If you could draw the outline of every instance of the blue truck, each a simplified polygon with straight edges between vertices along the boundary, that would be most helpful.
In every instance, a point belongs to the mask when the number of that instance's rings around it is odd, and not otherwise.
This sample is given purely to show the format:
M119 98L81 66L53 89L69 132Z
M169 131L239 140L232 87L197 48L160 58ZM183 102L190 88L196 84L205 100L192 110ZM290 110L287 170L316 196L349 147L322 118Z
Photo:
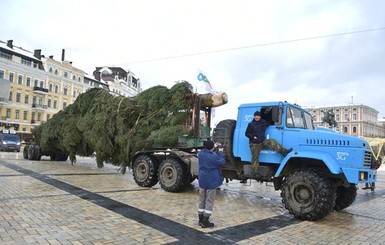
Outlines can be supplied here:
M191 126L194 133L185 139L181 139L181 146L173 149L154 149L150 151L138 152L134 157L131 166L136 183L141 186L152 186L159 182L162 188L167 191L174 192L182 191L184 187L197 178L198 174L198 165L197 154L202 147L202 139L210 136L214 141L223 144L226 162L222 169L222 173L225 178L232 180L254 179L261 182L272 182L276 191L280 190L283 204L288 211L295 217L302 220L316 221L323 218L333 211L345 209L353 203L356 197L358 184L373 184L376 180L376 170L371 166L372 154L368 142L360 138L342 134L327 128L314 126L311 114L300 106L286 102L266 102L258 103L243 104L239 106L237 120L231 119L220 121L214 129L212 135L208 135L207 130L210 126L210 120L198 121L197 116L204 114L203 118L210 118L210 108L196 106L194 114L196 123ZM263 148L260 155L260 165L263 173L263 178L255 178L251 170L251 153L249 147L248 138L244 135L248 124L253 118L253 114L257 110L261 112L262 118L270 124L266 131L266 138L273 138L286 148L293 148L293 151L284 157L270 148ZM196 142L187 146L185 142Z
M260 156L260 165L264 167L267 176L262 180L273 182L275 190L281 190L282 201L286 209L298 219L307 220L317 220L321 219L334 210L338 211L348 207L353 203L357 194L357 183L374 183L376 179L376 170L371 168L371 161L372 155L369 144L366 140L356 137L341 134L331 129L320 127L315 128L313 122L311 114L299 106L285 102L271 102L265 103L244 104L239 106L237 120L226 120L219 122L213 133L213 139L224 144L227 162L223 169L224 176L235 178L251 175L250 170L251 153L248 146L248 140L245 135L245 131L248 124L253 118L253 113L258 110L262 112L262 118L271 124L266 131L266 138L273 138L286 148L294 148L286 157L268 148L262 150Z

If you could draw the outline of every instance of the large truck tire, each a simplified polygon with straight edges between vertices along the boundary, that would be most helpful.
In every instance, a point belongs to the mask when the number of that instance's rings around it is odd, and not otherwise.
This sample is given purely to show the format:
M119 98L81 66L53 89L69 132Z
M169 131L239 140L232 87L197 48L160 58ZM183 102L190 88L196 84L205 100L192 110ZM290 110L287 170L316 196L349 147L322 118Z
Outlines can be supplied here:
M218 142L221 143L224 149L224 154L226 158L232 158L233 156L233 137L236 124L236 120L228 119L226 120L220 121L215 128L213 132L213 136L212 138L214 142Z
M68 157L68 154L64 153L60 152L62 153L57 153L56 155L57 161L67 161Z
M57 161L57 154L55 153L53 153L48 156L50 156L50 160L53 161Z
M35 145L31 145L28 147L27 158L29 160L35 160Z
M68 158L68 154L61 152L54 152L56 153L52 153L48 156L50 156L50 160L53 161L67 161Z
M135 181L139 186L146 187L151 187L155 185L158 181L158 169L159 165L156 158L150 155L139 155L134 162L133 167L133 176Z
M39 145L35 145L34 148L35 148L34 153L34 159L32 160L41 160L42 154L42 153L41 149Z
M179 160L175 158L165 158L167 159L163 160L159 168L159 183L162 188L166 191L171 192L178 192L182 191L185 187L187 182L190 180L186 169L186 165Z
M196 180L196 177L191 175L189 172L186 176L185 181L185 186L187 186L191 184L192 182Z
M298 219L313 221L322 219L330 213L335 206L335 192L329 181L324 177L313 170L309 169L295 169L286 176L281 187L281 195L283 204L288 211Z
M29 145L25 145L23 151L23 157L24 159L28 159L28 151Z
M337 187L336 194L337 197L336 198L334 210L338 211L344 209L348 207L354 202L357 195L357 189L355 185L354 184L349 187L342 187L344 186Z

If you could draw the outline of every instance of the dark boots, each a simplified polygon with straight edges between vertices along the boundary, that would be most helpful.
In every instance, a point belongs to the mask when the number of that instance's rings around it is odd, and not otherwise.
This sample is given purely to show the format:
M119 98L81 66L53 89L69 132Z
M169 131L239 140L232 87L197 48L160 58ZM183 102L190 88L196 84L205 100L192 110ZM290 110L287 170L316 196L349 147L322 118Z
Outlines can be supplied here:
M203 213L198 213L199 220L198 223L199 226L202 226L203 218Z
M212 223L209 221L209 217L207 216L203 216L201 227L204 228L209 228L214 226L214 223Z
M283 157L286 157L288 154L289 153L294 149L292 148L288 148L290 149L285 149L283 153L282 152Z

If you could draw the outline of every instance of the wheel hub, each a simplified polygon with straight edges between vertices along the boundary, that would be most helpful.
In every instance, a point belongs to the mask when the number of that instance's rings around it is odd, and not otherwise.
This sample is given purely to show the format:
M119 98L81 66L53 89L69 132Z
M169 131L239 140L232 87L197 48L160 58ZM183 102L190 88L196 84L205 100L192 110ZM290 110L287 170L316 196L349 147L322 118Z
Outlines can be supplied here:
M294 200L297 204L298 205L302 207L306 207L310 206L313 201L314 197L312 193L312 191L309 186L304 185L300 185L295 188L293 194Z
M139 163L137 169L137 171L136 172L138 177L141 178L145 178L148 172L148 168L146 164L144 163Z

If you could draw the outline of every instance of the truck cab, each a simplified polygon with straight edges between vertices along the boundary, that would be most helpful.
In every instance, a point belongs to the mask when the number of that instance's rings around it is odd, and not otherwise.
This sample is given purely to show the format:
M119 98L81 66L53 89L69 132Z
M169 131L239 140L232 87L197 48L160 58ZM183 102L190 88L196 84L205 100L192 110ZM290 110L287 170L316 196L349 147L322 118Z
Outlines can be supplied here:
M270 149L266 148L261 151L260 160L261 163L272 167L275 171L274 177L282 176L283 173L297 167L299 163L303 166L312 167L318 166L319 171L324 168L323 172L332 175L338 175L343 174L346 179L344 184L351 183L357 184L362 183L374 182L376 178L376 171L370 168L371 164L371 152L369 144L366 140L352 136L342 134L328 128L320 127L315 128L310 113L299 106L285 102L273 102L269 103L247 104L240 105L236 126L234 131L233 152L234 157L239 158L243 162L251 162L251 153L248 147L248 139L245 135L245 131L248 124L253 118L253 114L256 110L261 111L262 118L271 124L266 131L266 138L273 138L286 148L292 148L295 150L285 157Z

